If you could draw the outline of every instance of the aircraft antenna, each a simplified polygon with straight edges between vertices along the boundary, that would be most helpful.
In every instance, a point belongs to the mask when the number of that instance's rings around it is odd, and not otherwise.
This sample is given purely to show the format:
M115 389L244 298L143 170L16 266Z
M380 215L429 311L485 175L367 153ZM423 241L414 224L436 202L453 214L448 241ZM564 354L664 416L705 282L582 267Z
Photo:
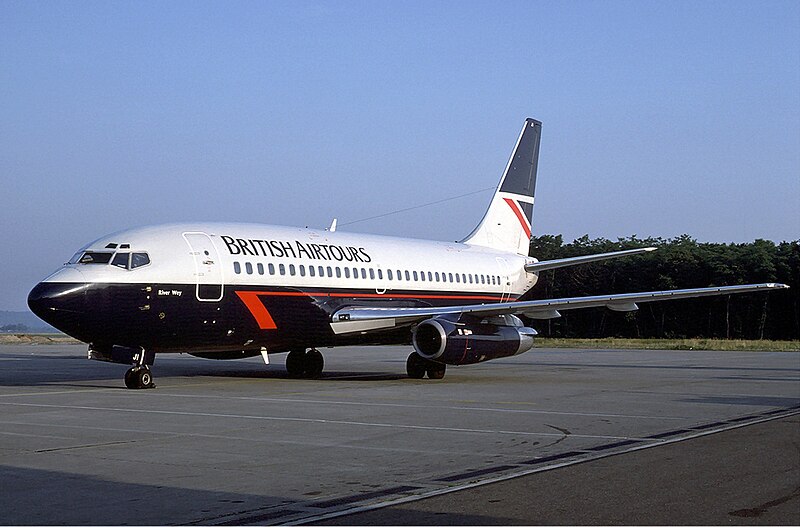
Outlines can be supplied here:
M491 190L495 190L496 186L489 187L463 194L446 198L431 202L400 209L373 216L347 222L339 225L340 226L344 226L385 217L392 215L410 211L459 199Z

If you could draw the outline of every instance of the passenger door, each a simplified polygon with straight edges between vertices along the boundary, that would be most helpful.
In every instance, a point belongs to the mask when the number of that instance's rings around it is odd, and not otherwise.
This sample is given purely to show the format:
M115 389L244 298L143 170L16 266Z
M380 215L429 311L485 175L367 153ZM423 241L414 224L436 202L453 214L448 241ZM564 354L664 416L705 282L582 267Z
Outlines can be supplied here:
M219 254L210 236L202 232L184 232L183 236L190 248L190 252L194 259L196 284L196 300L209 302L222 300L224 292L224 279Z

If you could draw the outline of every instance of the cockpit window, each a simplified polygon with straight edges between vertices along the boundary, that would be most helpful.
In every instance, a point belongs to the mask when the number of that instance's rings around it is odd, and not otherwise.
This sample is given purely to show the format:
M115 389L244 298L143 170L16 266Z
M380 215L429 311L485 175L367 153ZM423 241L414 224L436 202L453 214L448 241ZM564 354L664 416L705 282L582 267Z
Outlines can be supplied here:
M70 259L69 264L109 264L120 268L129 270L148 265L151 263L148 253L140 252L131 253L126 251L115 252L89 251L80 251Z
M147 253L140 253L132 253L130 267L132 269L150 264L150 260Z
M111 260L114 253L112 252L100 252L86 251L80 258L78 262L82 264L108 264Z
M129 260L130 253L126 252L117 252L111 262L111 265L126 269L128 268Z

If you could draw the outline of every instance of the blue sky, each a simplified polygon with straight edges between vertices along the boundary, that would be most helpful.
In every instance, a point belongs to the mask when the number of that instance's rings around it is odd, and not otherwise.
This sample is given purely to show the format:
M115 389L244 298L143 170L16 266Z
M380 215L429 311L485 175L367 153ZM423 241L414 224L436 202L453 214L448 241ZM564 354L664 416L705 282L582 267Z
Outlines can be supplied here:
M129 226L185 220L237 221L323 227L338 216L340 224L495 186L526 116L544 121L533 232L577 237L674 236L687 233L705 242L800 239L800 2L309 2L25 2L0 1L0 284L0 309L24 310L27 291L87 241ZM482 216L491 193L487 191L414 211L351 225L347 230L452 240L465 236Z

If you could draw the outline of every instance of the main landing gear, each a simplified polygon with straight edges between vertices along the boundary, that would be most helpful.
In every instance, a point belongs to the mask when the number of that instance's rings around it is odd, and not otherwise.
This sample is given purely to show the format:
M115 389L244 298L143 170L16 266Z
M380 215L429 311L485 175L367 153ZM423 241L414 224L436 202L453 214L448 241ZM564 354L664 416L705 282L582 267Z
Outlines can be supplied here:
M410 354L407 360L407 373L410 378L417 379L423 379L427 373L428 379L442 379L446 371L446 365L441 363L425 359L415 352Z
M315 349L306 350L294 350L289 352L286 359L286 368L290 377L297 378L316 378L320 377L324 368L324 359L321 353Z

